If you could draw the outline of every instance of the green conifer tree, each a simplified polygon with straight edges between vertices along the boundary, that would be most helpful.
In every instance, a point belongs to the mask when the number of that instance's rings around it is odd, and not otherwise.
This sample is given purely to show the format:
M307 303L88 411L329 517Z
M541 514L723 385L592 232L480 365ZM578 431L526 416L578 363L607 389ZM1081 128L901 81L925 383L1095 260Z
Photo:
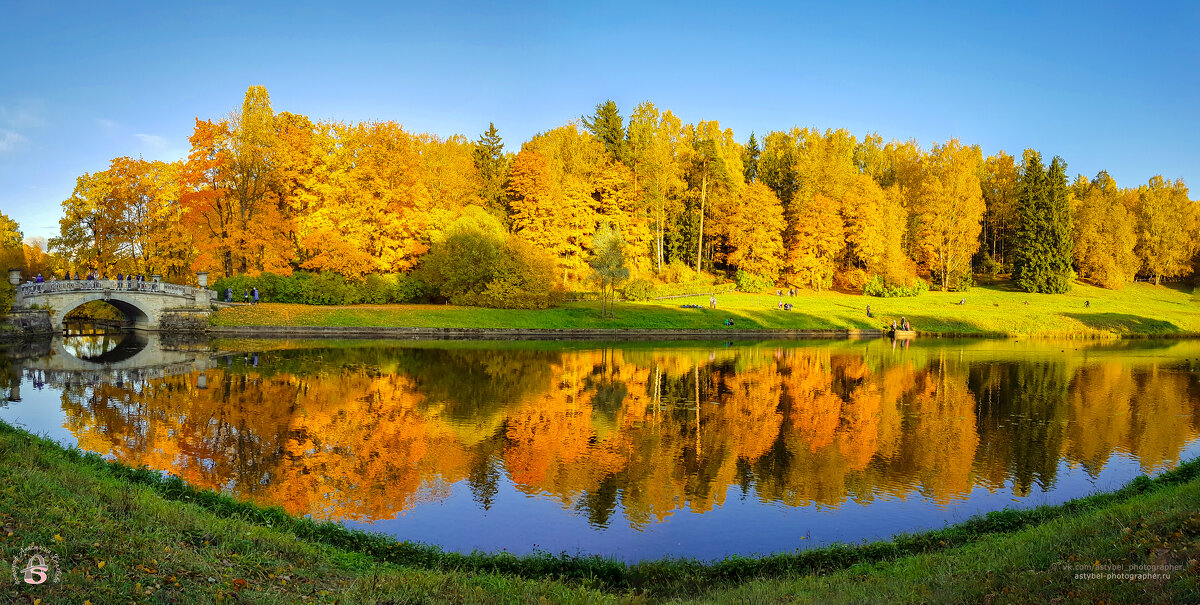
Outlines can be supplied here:
M758 161L761 151L753 131L743 152L744 179L747 184L751 184L757 182L758 172Z
M1044 169L1040 153L1029 148L1025 152L1018 187L1018 209L1019 223L1017 231L1013 276L1016 285L1027 292L1060 293L1069 291L1074 275L1072 268L1073 247L1071 214L1066 173L1066 163L1056 156L1049 167Z
M1047 254L1043 235L1048 231L1046 205L1046 175L1039 152L1027 148L1024 153L1020 177L1018 183L1018 225L1013 266L1013 280L1018 287L1029 292L1040 292L1045 281L1048 271Z
M489 129L481 135L474 150L474 162L480 178L480 194L489 212L503 221L507 221L508 210L506 202L505 183L507 179L508 163L503 152L503 144L494 123L489 123Z
M583 116L582 121L585 127L602 142L612 158L617 162L628 163L629 158L627 138L622 118L615 102L610 99L597 105L595 114L591 116Z
M1046 234L1047 270L1046 280L1041 291L1048 293L1064 293L1069 291L1075 275L1072 266L1073 253L1072 218L1068 189L1065 161L1056 156L1052 161L1047 173L1047 218L1048 230Z

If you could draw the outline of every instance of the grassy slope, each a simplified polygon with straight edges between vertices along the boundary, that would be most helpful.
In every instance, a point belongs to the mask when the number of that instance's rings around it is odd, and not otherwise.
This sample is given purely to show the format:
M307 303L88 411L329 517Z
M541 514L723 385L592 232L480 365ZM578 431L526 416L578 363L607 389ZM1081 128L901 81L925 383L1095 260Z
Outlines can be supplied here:
M34 588L0 581L0 600L60 602L229 602L482 603L654 601L677 599L704 602L979 602L1045 602L1058 597L1144 602L1195 602L1200 596L1200 464L1193 461L1153 482L1141 479L1117 494L1097 496L1072 506L993 516L944 530L902 538L896 542L808 551L819 569L797 572L794 557L776 559L793 568L738 558L698 569L685 563L661 562L630 569L644 581L637 589L598 590L596 580L565 581L474 571L463 556L450 566L431 564L409 567L381 562L365 542L347 550L300 538L293 530L303 521L251 522L260 516L217 496L166 499L160 482L130 480L139 475L79 455L0 424L0 560L8 561L23 545L40 544L56 551L65 569L62 584ZM1179 564L1170 581L1076 580L1061 564L1096 561L1107 564ZM885 554L914 549L922 554L895 557ZM719 581L718 576L748 580L740 582Z
M1200 334L1200 308L1189 291L1174 287L1133 284L1118 292L1077 283L1071 293L1059 295L1026 294L1003 286L978 287L966 293L931 292L916 298L885 299L833 292L805 293L785 300L796 305L792 311L777 310L778 296L735 294L718 296L718 309L681 309L682 304L708 305L708 296L658 302L617 304L616 319L601 319L597 303L569 303L559 308L543 310L503 310L431 305L407 305L328 307L284 304L267 304L221 310L212 319L217 326L345 326L517 328L723 329L723 319L733 317L737 329L812 329L879 328L904 315L921 332L934 333L1087 336ZM865 307L870 304L875 316L872 320L865 317Z

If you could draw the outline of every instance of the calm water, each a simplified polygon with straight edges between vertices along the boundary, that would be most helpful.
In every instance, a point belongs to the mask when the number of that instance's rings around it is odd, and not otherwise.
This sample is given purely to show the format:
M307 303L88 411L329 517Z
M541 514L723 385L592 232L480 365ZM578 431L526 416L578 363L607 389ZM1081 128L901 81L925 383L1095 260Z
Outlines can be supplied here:
M938 527L990 510L1054 503L1119 486L1138 474L1152 474L1200 454L1200 341L1110 343L918 340L906 347L882 341L603 344L587 342L245 341L167 342L154 337L115 334L68 337L10 352L0 363L0 418L70 445L178 475L197 485L311 516L461 551L599 553L634 560L675 555L708 559L886 537L899 532Z

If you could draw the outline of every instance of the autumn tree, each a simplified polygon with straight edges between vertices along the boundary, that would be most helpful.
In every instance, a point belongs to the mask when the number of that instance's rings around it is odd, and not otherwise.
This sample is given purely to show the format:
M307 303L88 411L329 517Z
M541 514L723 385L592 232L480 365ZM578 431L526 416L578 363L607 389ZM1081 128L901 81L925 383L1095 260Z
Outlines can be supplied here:
M588 261L592 269L592 280L599 285L602 297L602 312L614 317L612 302L615 289L623 282L629 278L630 271L626 265L625 252L625 243L619 230L614 230L607 221L601 224L594 237L593 244L593 257Z
M0 285L0 314L8 313L14 300L14 291L7 278L7 270L12 269L23 269L24 262L23 252L21 246L22 236L18 223L0 211L0 263L0 267L5 273L5 278Z
M752 183L743 188L739 202L728 220L728 240L730 251L727 260L730 266L771 282L776 282L783 266L784 255L782 234L786 225L782 204L771 189L760 183Z
M701 264L705 241L705 218L710 211L709 204L710 193L716 194L720 202L729 202L742 187L741 147L734 141L731 129L722 130L716 121L702 121L696 125L686 127L683 134L687 144L683 147L684 164L687 168L687 176L692 196L697 201L694 211L696 225L695 238L695 270L699 272L703 268Z
M1017 203L1019 171L1013 157L1002 151L985 159L981 184L986 210L982 227L981 236L984 251L998 262L1011 262L1011 253L1016 227L1018 223L1018 207Z
M924 162L925 174L915 207L918 218L917 242L922 261L944 291L961 289L963 283L969 283L972 257L979 248L980 221L986 209L983 201L979 178L979 169L982 159L979 147L965 147L955 138L942 145L936 145Z
M1138 243L1137 250L1142 260L1142 271L1154 278L1157 285L1163 277L1175 277L1187 274L1190 270L1190 260L1195 250L1195 244L1192 235L1196 218L1194 204L1189 200L1187 187L1182 180L1172 181L1156 175L1145 185L1138 189L1137 216Z
M630 117L628 130L630 159L635 182L643 194L644 206L650 215L653 232L652 250L651 254L655 271L661 271L666 259L666 238L669 218L677 212L682 190L686 187L678 157L682 128L681 121L669 111L661 112L651 103L645 102L638 105Z
M1102 171L1088 183L1084 183L1079 194L1078 207L1074 213L1074 258L1081 276L1107 288L1120 289L1128 282L1133 280L1142 262L1135 250L1137 244L1136 217L1125 205L1121 191L1107 171Z

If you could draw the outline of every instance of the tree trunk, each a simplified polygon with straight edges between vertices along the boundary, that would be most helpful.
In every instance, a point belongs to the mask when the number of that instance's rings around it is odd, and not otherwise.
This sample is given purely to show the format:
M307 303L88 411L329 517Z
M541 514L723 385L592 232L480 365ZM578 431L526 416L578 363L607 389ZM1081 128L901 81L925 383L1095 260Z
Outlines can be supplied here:
M700 273L701 267L701 262L703 243L703 235L705 208L707 185L707 171L703 174L702 181L702 190L700 212L699 234L698 238L696 264L696 271Z

